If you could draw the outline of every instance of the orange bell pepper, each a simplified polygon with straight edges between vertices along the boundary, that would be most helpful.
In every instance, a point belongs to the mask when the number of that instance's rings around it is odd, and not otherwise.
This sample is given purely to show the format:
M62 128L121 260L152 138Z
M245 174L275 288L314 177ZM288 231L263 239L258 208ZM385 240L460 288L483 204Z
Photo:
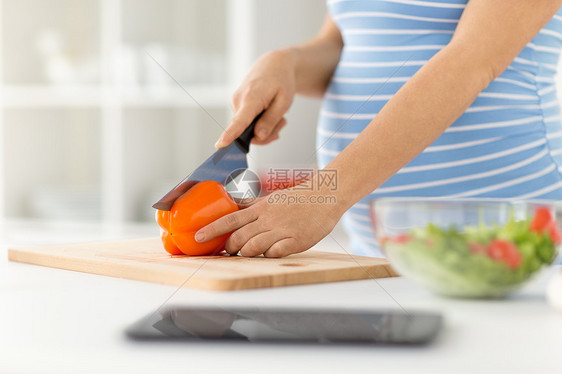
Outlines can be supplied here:
M157 222L161 229L161 237L165 250L172 255L206 255L219 252L223 249L224 245L231 233L228 233L203 243L195 242L195 233L204 226L227 214L237 211L238 207L220 183L213 181L202 181L195 185L175 201L170 211L157 210L156 217Z

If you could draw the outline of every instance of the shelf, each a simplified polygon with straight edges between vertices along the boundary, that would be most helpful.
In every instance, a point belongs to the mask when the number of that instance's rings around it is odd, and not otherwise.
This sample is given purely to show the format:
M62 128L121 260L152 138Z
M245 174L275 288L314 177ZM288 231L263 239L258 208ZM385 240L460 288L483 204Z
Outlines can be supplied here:
M168 87L155 87L139 89L138 90L132 89L126 90L120 95L123 106L156 107L197 107L200 105L204 107L225 107L229 106L231 93L235 91L231 88L226 86L211 85L213 86L198 85L196 86L183 86L189 95L182 89L176 86Z
M325 0L269 2L254 0L54 0L46 1L28 0L12 1L0 0L0 134L2 149L0 153L0 217L56 217L65 218L96 217L111 224L152 219L151 203L208 157L214 150L213 144L230 120L231 95L258 55L266 50L299 42L317 31L324 17ZM292 137L289 128L274 152L298 159L301 146L302 130L296 126ZM315 116L303 117L297 99L289 116L312 123ZM259 158L267 165L270 161L263 149ZM296 15L298 22L286 22ZM183 84L184 90L168 74ZM311 127L309 139L315 138Z
M100 208L100 188L103 177L101 167L101 148L100 110L91 108L60 109L56 108L40 108L35 110L17 109L4 112L3 140L2 145L4 160L10 160L3 165L3 185L5 193L9 198L5 200L5 214L10 217L63 218L68 219L99 219L101 215Z
M99 84L101 80L101 50L100 35L102 26L101 9L98 0L67 1L63 0L37 1L1 1L0 23L2 27L0 34L1 45L0 49L3 49L1 79L4 84L48 84L52 82L73 82L83 84Z
M3 92L3 104L4 108L48 107L78 107L99 106L101 102L101 90L94 86L72 87L36 86L4 86L2 90Z
M214 85L199 85L195 86L184 86L187 92L195 99L197 103L185 92L178 86L160 87L145 87L121 89L115 87L83 86L60 87L56 86L3 86L3 108L61 107L95 107L113 103L125 106L136 107L198 107L198 103L204 107L225 107L229 105L232 89L226 86Z

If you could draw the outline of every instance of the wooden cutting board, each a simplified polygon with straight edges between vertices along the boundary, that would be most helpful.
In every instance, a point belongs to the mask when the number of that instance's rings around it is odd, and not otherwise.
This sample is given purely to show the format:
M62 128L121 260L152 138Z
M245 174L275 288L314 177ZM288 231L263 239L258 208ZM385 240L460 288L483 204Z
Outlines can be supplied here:
M9 249L8 254L10 260L20 262L103 275L167 284L182 287L224 291L296 285L351 280L389 277L397 275L385 259L367 257L327 252L310 251L277 259L260 257L250 258L223 255L194 257L169 255L164 251L158 238L118 241L26 247Z

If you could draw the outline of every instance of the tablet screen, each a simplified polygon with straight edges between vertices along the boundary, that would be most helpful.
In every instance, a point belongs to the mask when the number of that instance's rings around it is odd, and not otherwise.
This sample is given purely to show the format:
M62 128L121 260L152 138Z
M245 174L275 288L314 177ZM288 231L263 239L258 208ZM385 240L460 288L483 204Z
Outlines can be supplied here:
M418 344L430 341L436 336L442 325L442 316L436 313L426 312L405 312L398 310L366 311L358 311L342 309L334 310L223 308L183 307L177 306L156 312L144 318L126 330L128 336L134 339L168 339L193 341L216 340L228 340L253 342L268 341L300 341L304 342L337 343L351 342L360 343Z

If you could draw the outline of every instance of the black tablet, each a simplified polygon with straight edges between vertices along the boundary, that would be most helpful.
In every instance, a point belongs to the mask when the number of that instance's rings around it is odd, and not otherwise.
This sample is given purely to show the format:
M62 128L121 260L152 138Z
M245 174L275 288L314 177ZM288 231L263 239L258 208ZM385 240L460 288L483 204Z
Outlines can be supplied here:
M175 306L159 310L135 323L126 330L127 337L137 340L158 340L203 341L221 340L255 342L306 342L329 343L368 343L391 344L424 344L434 339L442 327L443 319L440 314L429 312L407 312L399 310L364 310L330 309L323 310L301 309L193 307Z

